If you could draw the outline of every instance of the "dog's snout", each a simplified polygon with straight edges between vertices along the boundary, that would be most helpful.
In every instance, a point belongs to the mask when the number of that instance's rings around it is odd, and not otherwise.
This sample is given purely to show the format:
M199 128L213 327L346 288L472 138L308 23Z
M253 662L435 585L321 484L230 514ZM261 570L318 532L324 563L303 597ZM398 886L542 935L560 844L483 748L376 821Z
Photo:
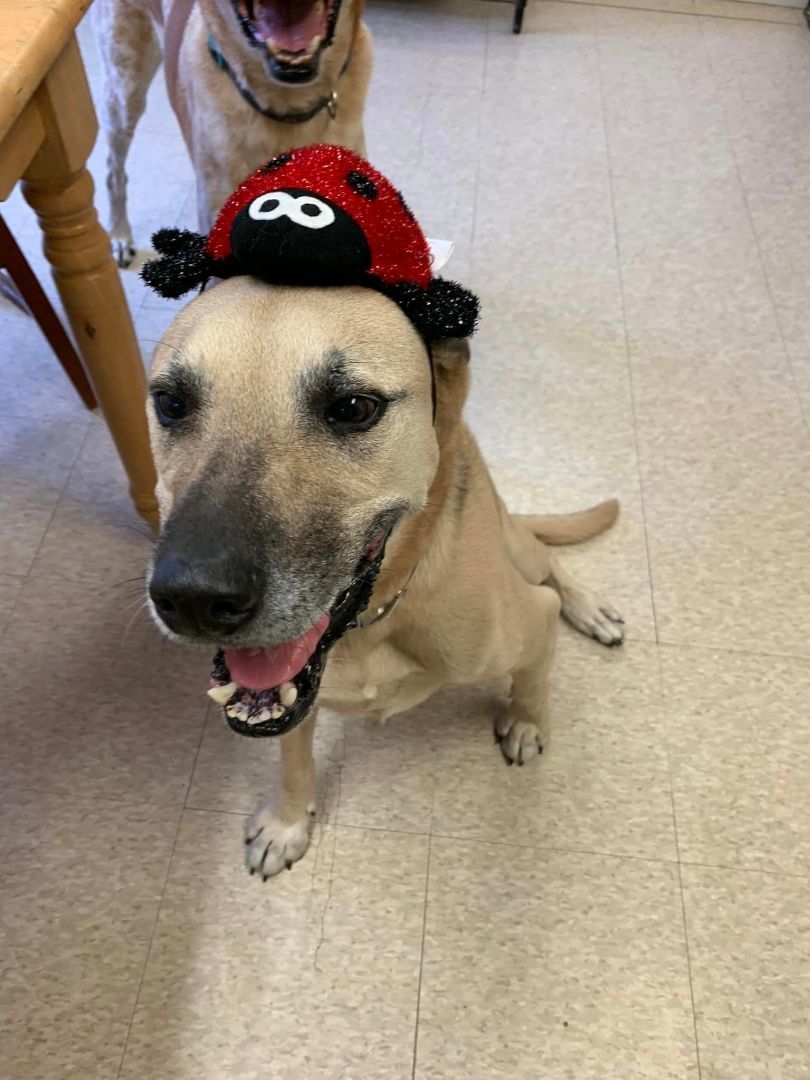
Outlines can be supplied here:
M223 564L211 564L192 566L174 555L165 555L155 563L149 586L149 593L157 613L169 629L183 635L212 634L225 637L246 625L256 613L261 603L263 588L256 575L236 570Z

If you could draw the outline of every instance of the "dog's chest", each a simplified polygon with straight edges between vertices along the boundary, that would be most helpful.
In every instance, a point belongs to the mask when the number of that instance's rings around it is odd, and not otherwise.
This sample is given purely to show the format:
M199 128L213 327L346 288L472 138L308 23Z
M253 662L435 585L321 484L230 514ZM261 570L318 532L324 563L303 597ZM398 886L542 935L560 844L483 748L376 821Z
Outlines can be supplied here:
M433 673L386 641L371 649L353 647L352 642L344 640L336 647L327 664L319 699L320 704L337 712L358 716L371 716L383 721L389 717L413 707L429 697L441 687L441 680Z

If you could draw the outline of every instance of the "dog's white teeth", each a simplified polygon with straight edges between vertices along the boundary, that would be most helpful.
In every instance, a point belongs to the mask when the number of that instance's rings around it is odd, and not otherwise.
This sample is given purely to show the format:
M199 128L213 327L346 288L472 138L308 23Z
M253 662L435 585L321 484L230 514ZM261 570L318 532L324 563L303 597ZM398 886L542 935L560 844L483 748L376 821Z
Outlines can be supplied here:
M270 710L263 708L254 716L247 716L247 722L252 726L264 722L272 718Z
M284 715L285 711L284 707L279 704L275 704L270 711L270 715L273 720L280 719Z
M238 718L238 712L239 706L235 704L226 708L226 714L229 718L234 719Z
M236 682L232 682L225 685L211 687L207 692L210 699L220 706L224 706L231 698L238 688Z
M293 706L297 700L298 694L296 686L292 683L285 683L280 687L279 696L282 705L288 708Z

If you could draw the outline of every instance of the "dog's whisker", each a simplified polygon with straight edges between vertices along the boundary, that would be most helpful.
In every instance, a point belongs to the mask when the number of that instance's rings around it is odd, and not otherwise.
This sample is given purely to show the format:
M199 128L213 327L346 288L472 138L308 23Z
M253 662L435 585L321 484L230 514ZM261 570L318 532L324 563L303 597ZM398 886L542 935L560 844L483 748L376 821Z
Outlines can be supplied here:
M127 529L148 540L154 541L154 534L145 523L142 526L131 522L127 522L123 524Z
M145 596L146 592L145 588L143 586L135 588L131 588L124 592L120 592L115 596L116 601L124 602L135 599L138 599Z
M125 579L111 584L107 587L112 590L136 583L144 586L146 579L145 573L138 576L127 579Z
M141 603L133 613L123 632L120 644L125 645L129 634L138 618L146 608L146 600L144 597Z
M141 594L133 597L121 610L125 612L130 610L137 605L146 606L147 600L145 596Z

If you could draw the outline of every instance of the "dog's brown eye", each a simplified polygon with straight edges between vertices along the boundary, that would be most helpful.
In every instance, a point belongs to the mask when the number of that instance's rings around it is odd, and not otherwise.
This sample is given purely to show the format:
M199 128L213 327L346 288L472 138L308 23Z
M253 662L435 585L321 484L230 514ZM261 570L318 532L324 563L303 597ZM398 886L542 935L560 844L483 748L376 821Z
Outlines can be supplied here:
M158 421L165 427L176 427L188 415L188 406L182 395L165 391L160 391L154 394L155 409Z
M381 417L385 407L385 402L373 397L361 395L355 395L338 399L331 403L327 410L326 418L328 423L338 429L351 430L366 430Z

